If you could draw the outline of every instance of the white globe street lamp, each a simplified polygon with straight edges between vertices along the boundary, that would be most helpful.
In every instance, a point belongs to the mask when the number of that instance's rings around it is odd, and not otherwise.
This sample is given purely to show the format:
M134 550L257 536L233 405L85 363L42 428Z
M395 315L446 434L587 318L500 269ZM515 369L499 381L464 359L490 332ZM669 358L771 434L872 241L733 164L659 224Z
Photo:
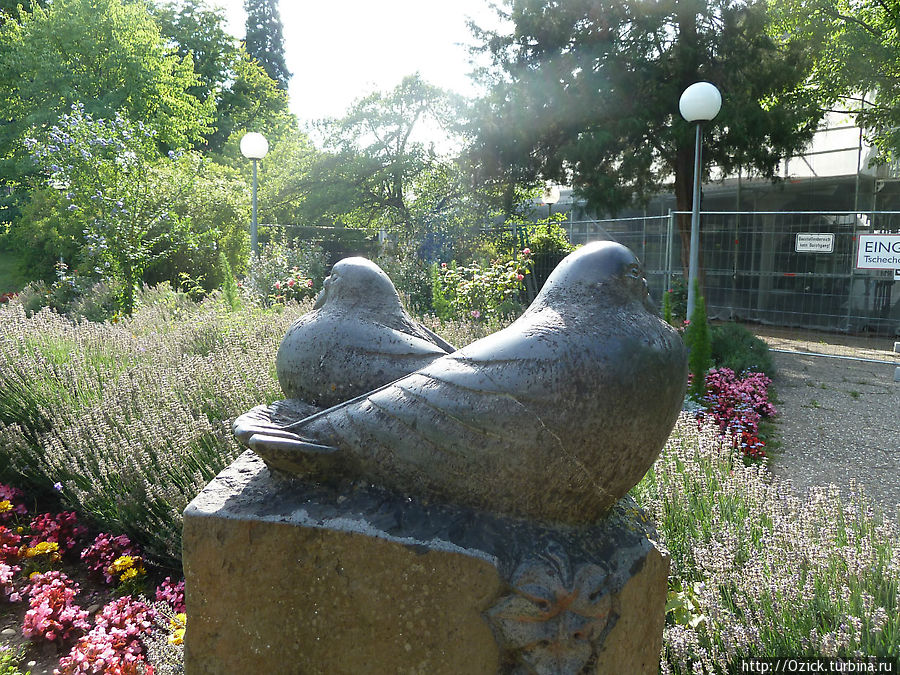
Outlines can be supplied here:
M687 122L696 122L695 149L690 247L687 310L687 320L692 316L696 300L694 288L699 266L699 215L701 168L702 122L713 120L720 110L722 101L720 91L710 82L698 82L685 89L680 98L679 109L682 116Z
M252 212L250 236L252 253L258 256L258 233L257 210L257 161L265 157L269 149L268 141L262 134L255 132L249 132L242 137L240 144L241 153L247 158L252 159Z

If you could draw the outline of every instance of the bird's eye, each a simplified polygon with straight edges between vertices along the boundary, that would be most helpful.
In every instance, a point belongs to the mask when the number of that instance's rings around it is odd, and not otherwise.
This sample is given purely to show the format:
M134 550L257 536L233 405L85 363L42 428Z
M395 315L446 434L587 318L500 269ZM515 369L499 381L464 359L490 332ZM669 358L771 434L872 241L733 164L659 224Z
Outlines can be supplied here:
M638 279L642 277L642 272L640 266L636 265L631 265L628 271L629 276L634 277L632 278Z

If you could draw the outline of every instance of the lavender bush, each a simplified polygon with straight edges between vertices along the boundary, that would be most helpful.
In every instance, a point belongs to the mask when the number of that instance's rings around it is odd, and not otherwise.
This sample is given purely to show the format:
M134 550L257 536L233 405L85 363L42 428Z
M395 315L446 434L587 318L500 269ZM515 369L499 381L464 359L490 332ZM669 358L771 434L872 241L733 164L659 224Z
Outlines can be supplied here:
M156 289L140 295L134 316L114 324L74 323L46 309L30 317L15 302L0 306L0 463L32 486L48 491L58 482L65 503L95 520L100 527L125 533L157 560L175 563L180 556L181 512L193 496L241 451L229 431L232 418L261 402L275 400L281 396L274 373L273 355L289 324L310 307L293 305L277 313L250 309L232 312L216 297L199 304L186 303L176 294Z
M900 646L900 533L896 521L877 512L862 492L854 491L845 500L834 486L813 489L804 499L794 495L789 484L772 477L763 464L745 466L738 451L724 446L714 425L699 427L691 415L683 414L658 461L632 493L658 524L662 541L672 555L669 601L661 668L664 673L724 673L740 656L899 656Z

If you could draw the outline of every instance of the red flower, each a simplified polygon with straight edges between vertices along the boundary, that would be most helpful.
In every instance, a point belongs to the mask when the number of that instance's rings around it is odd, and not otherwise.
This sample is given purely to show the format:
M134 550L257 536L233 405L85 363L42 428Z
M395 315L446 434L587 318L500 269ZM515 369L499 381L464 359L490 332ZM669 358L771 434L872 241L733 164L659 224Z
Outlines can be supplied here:
M289 287L293 287L295 284L296 283L294 279L290 279L287 283L287 284Z
M524 279L524 275L520 273L516 275L516 277L518 281L522 281Z

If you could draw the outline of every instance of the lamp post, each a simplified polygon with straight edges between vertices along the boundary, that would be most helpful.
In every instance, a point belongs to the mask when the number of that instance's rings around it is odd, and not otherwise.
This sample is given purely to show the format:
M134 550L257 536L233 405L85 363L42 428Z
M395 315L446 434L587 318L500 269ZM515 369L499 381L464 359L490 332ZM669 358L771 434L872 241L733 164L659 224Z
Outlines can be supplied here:
M696 122L695 148L691 229L687 307L687 320L692 316L696 300L694 288L699 266L699 213L701 168L702 122L712 120L718 113L722 104L721 94L715 86L708 82L698 82L685 89L680 98L679 109L682 116L687 122Z
M549 235L550 229L550 219L552 215L552 206L560 200L560 192L558 187L555 184L549 183L544 187L543 198L543 202L548 205L548 215L547 232Z
M255 132L249 132L243 136L240 142L240 150L245 157L252 160L252 211L250 237L251 241L251 250L254 256L258 254L257 189L257 161L265 157L269 148L267 140L262 134Z

